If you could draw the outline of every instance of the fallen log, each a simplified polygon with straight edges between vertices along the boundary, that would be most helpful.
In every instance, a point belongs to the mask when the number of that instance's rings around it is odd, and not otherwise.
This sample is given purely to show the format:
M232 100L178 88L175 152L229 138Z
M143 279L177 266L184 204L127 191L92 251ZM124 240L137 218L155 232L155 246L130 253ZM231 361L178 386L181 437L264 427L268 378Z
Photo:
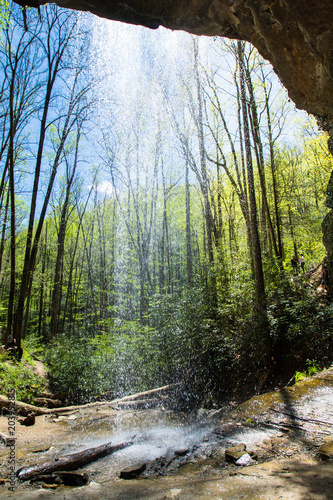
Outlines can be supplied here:
M18 478L23 481L32 479L42 474L49 474L58 471L71 471L79 469L90 463L127 447L133 444L133 440L113 445L111 442L92 448L84 450L83 451L57 458L51 461L47 461L42 463L25 468L20 468L16 473Z
M139 393L108 401L100 401L79 405L56 408L45 408L39 407L18 401L15 401L15 406L17 413L26 415L29 413L33 413L36 415L40 415L55 414L99 406L110 406L116 407L118 403L134 400L144 396L161 393L181 384L176 382L176 384L172 384ZM0 409L5 407L10 403L7 397L0 395ZM12 400L10 404L13 404Z
M55 408L60 407L63 405L62 401L58 400L59 399L54 399L47 397L38 397L33 399L36 406L38 406L46 408Z
M157 388L142 392L122 397L122 398L112 400L110 403L114 403L119 402L133 400L147 396L160 393L171 389L180 385L181 385L181 381L177 383L171 384ZM110 393L107 392L102 395L104 397L108 396Z
M50 410L25 403L18 401L13 402L12 400L9 401L7 397L0 395L0 409L5 408L10 404L11 406L15 405L15 413L18 414L29 415L27 414L33 413L36 415L40 415L48 413L50 413Z
M141 399L143 400L138 399L132 400L120 401L116 404L118 408L123 409L143 409L155 407L159 404L159 401L155 398L149 398L145 399Z

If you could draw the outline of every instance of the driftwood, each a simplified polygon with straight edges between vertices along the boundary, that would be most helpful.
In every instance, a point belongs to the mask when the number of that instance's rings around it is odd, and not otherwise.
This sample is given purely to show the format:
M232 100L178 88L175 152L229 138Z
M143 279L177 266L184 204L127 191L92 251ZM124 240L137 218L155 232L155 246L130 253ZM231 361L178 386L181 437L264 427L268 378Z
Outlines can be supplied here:
M81 468L90 463L129 446L133 444L133 441L128 441L115 445L110 442L102 445L58 458L25 468L22 468L17 471L17 477L23 481L32 479L41 474L49 474L58 471L72 471Z
M63 413L92 407L103 406L111 406L117 407L117 404L137 399L142 397L161 393L180 385L180 383L172 384L139 393L108 401L101 401L80 405L55 408L45 408L39 407L18 401L15 401L15 406L17 413L24 414L34 413L36 415L42 415ZM6 407L9 403L8 398L0 395L0 408Z

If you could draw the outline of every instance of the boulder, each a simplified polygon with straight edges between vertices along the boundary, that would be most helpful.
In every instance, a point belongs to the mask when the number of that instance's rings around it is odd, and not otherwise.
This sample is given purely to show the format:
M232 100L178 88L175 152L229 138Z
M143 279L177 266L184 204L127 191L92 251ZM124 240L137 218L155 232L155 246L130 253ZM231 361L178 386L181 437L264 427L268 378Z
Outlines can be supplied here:
M254 461L248 453L245 453L235 462L237 466L249 466L254 464L255 463Z
M20 419L18 420L21 425L26 426L31 426L35 424L35 415L33 414L31 414L29 415L23 419Z
M333 457L333 440L330 440L319 448L319 450L318 450L321 457L322 458L325 460L332 459Z
M132 466L126 468L121 471L119 477L122 479L126 479L126 480L138 478L137 477L144 471L146 467L146 463L139 463Z
M245 454L246 450L246 445L243 443L241 443L237 445L226 449L225 452L225 457L227 461L235 463L239 459Z

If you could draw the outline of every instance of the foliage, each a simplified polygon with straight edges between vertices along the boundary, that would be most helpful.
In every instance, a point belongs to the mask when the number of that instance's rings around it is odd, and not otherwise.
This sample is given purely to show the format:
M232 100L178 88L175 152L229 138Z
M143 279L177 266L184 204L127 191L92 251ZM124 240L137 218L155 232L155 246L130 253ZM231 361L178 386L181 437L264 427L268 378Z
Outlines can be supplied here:
M8 19L9 6L9 2L6 0L0 0L0 26L2 26L5 24L7 17Z
M99 389L98 378L94 372L94 364L92 354L92 345L84 339L69 339L63 336L58 339L49 343L45 353L45 359L49 367L49 373L52 390L56 392L61 390L66 391L70 400L75 403L84 402L92 398L97 394Z
M304 372L304 366L308 366L306 373L310 373L310 367L328 367L331 362L331 351L333 344L332 328L333 324L333 311L331 306L327 304L325 299L316 293L311 283L299 281L295 290L275 290L269 309L274 360L276 365L276 372L278 377L287 372L290 376L297 371ZM311 359L318 360L311 365Z
M306 369L303 371L296 371L295 376L295 384L300 381L307 377L313 376L313 375L317 373L320 369L316 360L311 360L307 359L306 364Z
M19 362L7 355L1 355L0 360L0 393L7 395L10 391L14 390L16 395L16 400L33 403L34 397L39 395L45 389L46 381L33 373L31 364L26 360L24 358Z
M43 358L44 348L42 341L38 336L34 334L29 334L28 338L24 339L22 343L23 351L23 356L32 366L33 364L33 359L39 357Z
M27 11L29 30L25 29L19 7L13 6L10 21L2 32L8 43L1 45L0 77L2 81L0 163L3 168L0 197L0 324L4 342L9 331L22 332L24 356L32 365L34 355L47 361L53 391L64 390L72 402L85 402L107 392L112 398L181 380L187 389L177 397L183 409L202 404L211 405L225 398L240 397L274 383L283 383L295 370L302 371L310 358L321 367L332 361L332 310L305 275L291 275L290 257L304 252L307 272L325 257L320 225L326 213L325 192L332 165L325 138L309 121L293 143L287 120L292 108L277 81L268 78L271 69L252 48L241 43L215 43L209 50L213 67L204 71L200 62L200 40L188 39L188 50L182 51L182 77L170 66L166 75L145 58L137 58L148 63L143 76L135 78L146 91L138 93L133 104L100 86L89 71L89 35L80 29L94 23L77 22L77 16L53 6L42 7L40 17L33 11ZM98 80L106 84L109 80L108 67L118 71L118 64L99 66ZM47 65L57 61L50 95L47 90ZM220 70L227 57L231 72L228 76ZM9 68L17 55L18 71L10 75ZM11 128L8 119L15 115L16 131ZM46 123L41 122L43 97ZM43 214L40 209L46 199L50 201ZM48 175L53 164L58 176ZM55 44L56 40L64 42L63 51ZM22 365L3 365L14 370ZM10 98L11 83L16 97ZM39 123L43 132L38 140Z

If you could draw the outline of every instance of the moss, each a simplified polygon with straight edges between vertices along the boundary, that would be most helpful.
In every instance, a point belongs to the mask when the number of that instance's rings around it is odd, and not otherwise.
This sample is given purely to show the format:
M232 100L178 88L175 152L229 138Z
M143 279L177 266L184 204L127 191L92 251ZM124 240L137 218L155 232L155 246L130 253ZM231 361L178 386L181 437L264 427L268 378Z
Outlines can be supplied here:
M327 380L333 380L333 368L318 373L311 377L304 378L292 387L284 388L278 391L271 392L261 395L256 396L241 404L237 409L237 414L239 415L239 419L248 419L252 418L256 415L268 412L271 408L283 403L287 400L294 401L300 397L304 396L316 388L327 385Z

